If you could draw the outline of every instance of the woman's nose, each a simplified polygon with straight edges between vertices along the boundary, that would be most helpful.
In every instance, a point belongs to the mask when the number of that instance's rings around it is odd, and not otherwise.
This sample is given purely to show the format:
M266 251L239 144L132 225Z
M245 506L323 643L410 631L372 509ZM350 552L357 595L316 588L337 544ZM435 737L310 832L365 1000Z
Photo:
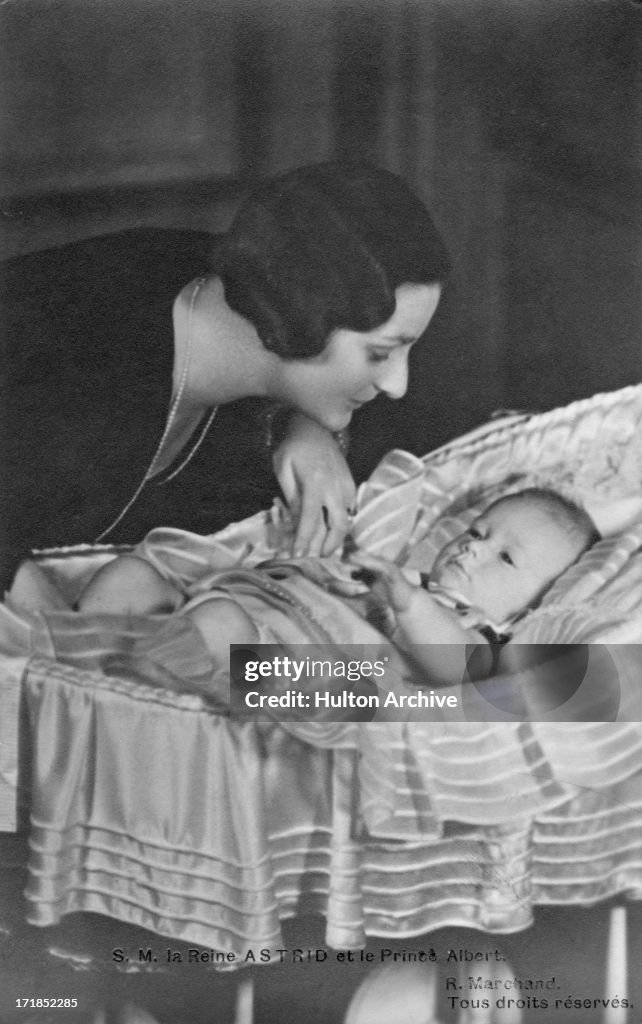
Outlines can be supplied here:
M408 353L401 351L390 356L385 362L381 364L377 375L376 386L391 399L400 399L406 394L408 383Z

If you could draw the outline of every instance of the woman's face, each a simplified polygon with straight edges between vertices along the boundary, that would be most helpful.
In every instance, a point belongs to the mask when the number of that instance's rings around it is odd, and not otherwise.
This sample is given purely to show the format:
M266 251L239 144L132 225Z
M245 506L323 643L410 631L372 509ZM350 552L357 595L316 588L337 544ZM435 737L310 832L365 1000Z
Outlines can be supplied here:
M309 359L281 362L280 399L332 431L341 430L348 425L356 409L383 393L394 399L402 398L407 389L409 352L412 346L424 333L436 311L441 291L440 284L403 284L395 290L396 308L390 320L365 334L342 328L333 332L323 352Z

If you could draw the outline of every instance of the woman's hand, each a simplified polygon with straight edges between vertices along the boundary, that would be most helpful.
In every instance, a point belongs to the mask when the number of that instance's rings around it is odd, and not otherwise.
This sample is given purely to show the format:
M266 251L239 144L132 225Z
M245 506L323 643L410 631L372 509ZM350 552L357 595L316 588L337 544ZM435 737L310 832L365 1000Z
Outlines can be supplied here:
M273 466L285 499L297 524L293 548L293 555L329 555L341 545L350 526L350 511L355 501L356 487L346 461L334 437L328 430L299 413L290 416L286 438L274 453Z

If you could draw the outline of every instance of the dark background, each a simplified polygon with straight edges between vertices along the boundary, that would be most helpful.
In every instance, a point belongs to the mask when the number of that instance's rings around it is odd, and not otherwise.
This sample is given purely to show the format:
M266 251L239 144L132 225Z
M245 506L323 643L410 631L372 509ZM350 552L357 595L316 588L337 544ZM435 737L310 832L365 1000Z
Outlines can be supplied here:
M352 462L359 477L393 444L423 453L483 421L497 408L543 410L641 379L640 168L639 58L642 5L631 0L229 0L7 0L0 6L2 254L13 255L128 226L153 224L224 230L247 184L264 174L327 158L367 158L403 175L431 207L452 252L456 269L425 344L416 350L410 392L402 404L385 403L363 411L355 420ZM234 979L181 980L119 976L93 968L75 973L45 952L53 944L102 952L129 941L126 928L88 919L63 926L53 939L33 929L5 942L11 979L26 996L55 981L57 994L81 993L85 1006L141 1001L164 1023L231 1021ZM518 973L544 976L559 970L572 993L603 994L608 907L592 910L541 909L534 930L501 940ZM257 972L257 1024L339 1021L361 973L267 968ZM290 945L324 944L318 922L299 921L286 931ZM632 981L639 986L640 909L630 913ZM451 929L433 942L479 949L483 937ZM4 884L19 892L24 859L18 851L14 875L3 873ZM586 1021L584 1014L564 1013L563 1021Z

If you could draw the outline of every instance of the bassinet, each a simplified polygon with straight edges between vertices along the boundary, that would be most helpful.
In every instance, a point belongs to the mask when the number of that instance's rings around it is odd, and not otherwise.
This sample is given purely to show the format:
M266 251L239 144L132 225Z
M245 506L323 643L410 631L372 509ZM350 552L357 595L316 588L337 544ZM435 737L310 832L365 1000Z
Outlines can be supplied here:
M28 921L51 926L73 911L93 911L191 943L233 953L241 963L249 951L280 946L280 921L303 911L323 914L328 946L359 948L368 936L411 937L447 924L509 933L527 927L536 904L589 905L615 895L642 897L642 726L635 711L642 639L642 387L632 387L544 414L503 418L421 459L393 451L361 489L354 531L358 544L408 563L425 565L436 548L492 496L529 484L549 484L586 503L606 539L563 577L522 628L521 641L610 643L628 696L616 721L356 723L291 727L230 723L196 694L171 692L145 682L85 671L19 649L8 615L4 621L2 805L7 829L15 826L17 708L20 696L27 704L33 761L29 800ZM147 544L172 547L184 570L197 574L206 565L253 564L277 553L288 528L287 519L270 511L205 539L170 531L154 531ZM42 565L69 592L112 551L85 548L46 554Z

